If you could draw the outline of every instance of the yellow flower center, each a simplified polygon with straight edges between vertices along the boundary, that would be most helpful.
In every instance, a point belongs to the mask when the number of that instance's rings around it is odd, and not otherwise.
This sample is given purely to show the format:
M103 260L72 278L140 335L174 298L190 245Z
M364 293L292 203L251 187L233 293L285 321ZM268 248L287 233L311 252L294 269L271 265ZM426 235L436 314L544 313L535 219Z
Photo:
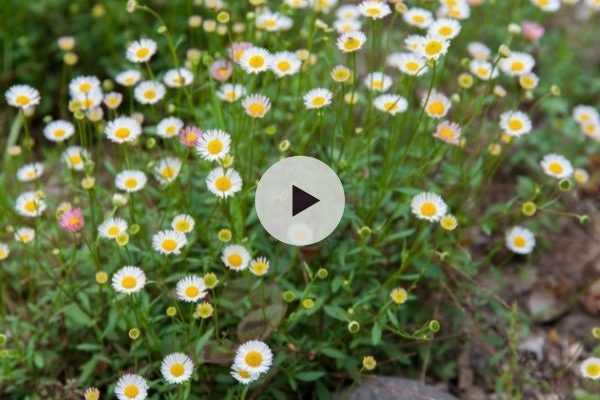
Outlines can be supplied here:
M175 250L177 246L177 242L173 239L165 239L162 243L162 247L165 251L169 251L170 252Z
M248 108L249 113L254 116L262 115L264 113L265 109L264 105L262 103L256 102L251 104L250 104Z
M437 206L432 202L425 202L421 205L420 210L422 215L427 217L431 217L435 215L437 211Z
M246 379L250 378L251 376L250 372L249 372L245 370L239 370L238 373L241 378Z
M326 102L326 101L325 97L321 96L319 96L312 99L312 105L316 107L320 107L324 105Z
M150 89L150 90L145 91L143 95L145 99L152 100L156 98L156 93L154 90Z
M70 156L69 155L69 160L71 164L76 165L80 164L82 161L81 155L78 153Z
M277 65L278 69L283 72L287 72L291 67L291 64L286 60L282 60L284 61L280 61Z
M255 368L259 367L262 363L263 361L263 357L261 353L257 351L250 351L246 354L245 358L245 362L250 366L254 368Z
M183 375L185 371L183 364L179 363L174 363L170 368L170 373L175 377L179 377Z
M122 127L115 130L115 136L120 139L125 139L129 137L130 136L130 132L129 128L123 127Z
M489 69L485 67L482 66L477 69L477 72L480 77L484 77L484 78L488 77L489 73Z
M523 122L519 119L515 118L511 118L508 124L509 129L515 131L517 131L523 128Z
M133 276L127 276L122 279L122 286L126 289L132 289L136 286L137 282L136 278Z
M186 288L185 293L187 297L192 298L196 297L200 293L199 289L195 286L190 286Z
M549 171L553 173L554 174L558 175L562 173L564 169L562 165L560 163L556 162L551 162L548 167Z
M115 237L119 235L119 228L116 226L110 226L112 227L108 228L107 233L109 237Z
M384 103L384 109L389 112L395 110L397 107L397 103L399 102L392 101Z
M513 242L514 246L520 248L524 247L526 244L526 239L522 236L519 235L514 237Z
M61 138L65 136L65 130L61 129L56 129L54 132L54 137L59 138Z
M591 363L587 365L585 370L587 375L591 377L596 377L600 376L600 364L592 363Z
M427 43L425 47L425 51L427 55L433 56L441 52L442 50L442 44L438 41L431 41Z
M84 93L88 93L91 89L92 87L90 83L88 82L82 82L79 87L80 91Z
M372 89L379 90L383 90L384 86L384 83L382 79L376 79L371 82Z
M38 208L37 203L35 200L28 200L24 205L25 210L26 210L31 213L32 213L36 212Z
M222 177L217 178L215 182L215 185L218 191L224 192L230 189L232 185L231 179L229 177L225 176L220 176Z
M441 36L446 37L451 36L453 32L453 30L451 27L447 26L442 26L438 31L438 32Z
M410 70L408 71L417 72L420 67L418 63L413 61L408 61L405 65L406 69Z
M177 231L182 232L186 232L190 230L190 224L185 220L179 220L175 225Z
M442 102L437 100L434 100L429 103L427 107L427 111L431 114L435 116L443 115L445 108Z
M143 59L147 57L150 53L150 50L147 48L139 48L136 52L136 56L141 59Z
M254 68L260 68L264 65L265 61L264 57L260 55L255 55L251 57L250 57L248 61L250 66Z
M454 139L456 135L455 134L454 130L447 126L443 126L438 132L439 137L444 139L446 140L450 140Z
M175 135L176 133L176 127L174 126L168 126L166 129L166 133L170 136Z
M164 178L168 179L172 179L175 175L175 173L174 169L170 166L164 166L161 172L161 176Z
M258 275L263 275L267 270L267 266L265 263L261 262L256 262L252 267L253 272Z
M124 185L126 188L131 190L136 188L138 185L137 179L136 179L132 177L125 180Z
M236 268L240 267L242 263L242 257L238 254L231 254L233 255L229 255L227 259L229 264L233 267Z
M213 139L207 143L207 150L210 154L215 155L219 154L223 149L223 143L218 139Z
M418 25L424 23L425 21L425 17L421 15L415 15L412 17L412 21L416 24Z
M30 103L30 99L28 96L24 95L20 95L16 97L15 101L17 105L22 106L26 106Z
M376 17L380 15L380 11L379 8L373 7L366 9L366 14L370 17Z
M353 37L348 37L344 43L344 48L349 51L357 50L360 46L360 44L361 44L359 40Z
M514 72L518 72L522 71L525 67L523 62L519 61L513 61L511 64L511 70Z

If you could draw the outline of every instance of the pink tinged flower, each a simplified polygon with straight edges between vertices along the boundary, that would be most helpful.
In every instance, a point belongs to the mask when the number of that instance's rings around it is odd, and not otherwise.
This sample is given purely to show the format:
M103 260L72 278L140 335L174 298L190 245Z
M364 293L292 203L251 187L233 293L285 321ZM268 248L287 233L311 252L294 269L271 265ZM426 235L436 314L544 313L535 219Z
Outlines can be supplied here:
M545 28L541 25L535 22L529 21L524 21L522 24L522 32L524 37L529 40L533 42L537 41L543 36L545 32Z
M210 74L212 78L221 82L227 81L231 76L233 72L233 65L228 61L222 59L214 61L210 68Z
M195 126L188 126L180 131L179 136L180 141L185 147L195 148L201 137L202 133L201 129Z
M232 43L228 50L228 54L231 59L235 62L238 63L240 60L245 50L252 47L252 43L246 42L236 42Z
M73 208L63 213L59 220L60 227L66 231L71 232L77 232L83 229L84 225L84 219L81 208Z

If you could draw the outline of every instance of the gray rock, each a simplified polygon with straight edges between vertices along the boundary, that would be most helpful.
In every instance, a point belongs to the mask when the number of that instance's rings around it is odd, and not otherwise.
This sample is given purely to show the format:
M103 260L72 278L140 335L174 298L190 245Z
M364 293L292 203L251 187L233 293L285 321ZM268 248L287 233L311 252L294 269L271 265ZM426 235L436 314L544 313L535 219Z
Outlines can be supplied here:
M423 384L417 381L402 378L377 376L372 376L367 378L356 386L337 396L335 400L457 400L454 396L428 385Z

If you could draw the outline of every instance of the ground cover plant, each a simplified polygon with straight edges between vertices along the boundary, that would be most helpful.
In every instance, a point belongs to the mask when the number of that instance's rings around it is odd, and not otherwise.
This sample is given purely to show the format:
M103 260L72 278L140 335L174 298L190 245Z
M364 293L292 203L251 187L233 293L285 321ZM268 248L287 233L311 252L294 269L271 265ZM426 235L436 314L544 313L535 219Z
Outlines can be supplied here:
M22 1L5 0L0 7L2 48L0 138L3 151L0 198L0 397L10 399L245 399L328 398L361 384L369 374L398 375L437 384L467 399L466 382L479 388L481 398L598 398L600 373L600 327L577 333L587 338L543 371L522 358L522 343L534 329L533 316L506 289L519 284L542 256L562 251L556 240L567 223L585 227L593 221L600 135L598 49L599 0L439 0L339 2L335 0ZM258 222L253 197L261 174L278 159L296 155L314 156L334 168L344 185L346 206L342 222L328 239L308 247L287 246L269 236ZM471 378L465 378L465 347L484 347ZM578 303L579 295L563 302Z

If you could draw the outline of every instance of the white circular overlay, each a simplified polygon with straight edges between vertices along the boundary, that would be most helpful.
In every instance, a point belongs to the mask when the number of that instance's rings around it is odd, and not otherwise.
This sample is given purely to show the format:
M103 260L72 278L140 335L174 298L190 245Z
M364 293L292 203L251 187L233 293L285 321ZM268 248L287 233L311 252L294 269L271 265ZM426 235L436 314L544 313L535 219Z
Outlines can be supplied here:
M255 206L259 220L267 232L276 239L287 244L297 246L304 246L320 242L333 232L341 220L345 205L345 197L342 183L334 171L326 164L315 158L303 156L296 156L283 159L272 165L263 175L258 184L255 197Z

